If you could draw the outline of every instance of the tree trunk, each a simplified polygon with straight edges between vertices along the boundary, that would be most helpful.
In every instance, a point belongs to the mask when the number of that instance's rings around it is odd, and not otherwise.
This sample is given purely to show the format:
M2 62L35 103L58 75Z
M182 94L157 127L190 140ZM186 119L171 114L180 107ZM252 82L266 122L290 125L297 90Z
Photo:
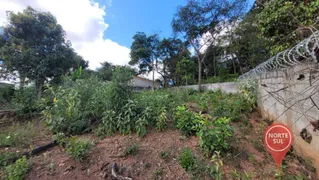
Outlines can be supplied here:
M44 80L42 79L37 79L36 82L36 87L37 99L39 100L41 97L42 93L42 89L44 82Z
M198 91L201 92L201 80L202 70L202 66L201 59L198 59Z
M20 76L20 85L19 86L20 90L23 90L24 89L25 81L25 77L21 75Z
M234 56L232 55L233 69L234 74L236 74L236 67L235 63Z
M153 78L152 87L153 92L154 91L155 83L154 79L155 77L154 78L155 74L155 69L153 67L153 75L152 80Z

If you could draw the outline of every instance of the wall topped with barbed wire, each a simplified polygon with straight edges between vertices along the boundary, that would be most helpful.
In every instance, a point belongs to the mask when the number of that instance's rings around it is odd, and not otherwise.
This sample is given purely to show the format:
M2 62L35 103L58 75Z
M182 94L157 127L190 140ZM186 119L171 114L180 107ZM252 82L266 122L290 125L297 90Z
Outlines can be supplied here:
M318 177L319 175L319 62L319 31L316 31L308 38L304 40L292 48L279 53L265 62L259 65L254 69L240 76L239 80L244 82L250 79L258 79L257 88L258 94L257 99L258 105L264 117L271 119L277 122L283 123L290 127L293 133L295 138L293 146L296 151L302 156L306 158L310 158L317 170Z

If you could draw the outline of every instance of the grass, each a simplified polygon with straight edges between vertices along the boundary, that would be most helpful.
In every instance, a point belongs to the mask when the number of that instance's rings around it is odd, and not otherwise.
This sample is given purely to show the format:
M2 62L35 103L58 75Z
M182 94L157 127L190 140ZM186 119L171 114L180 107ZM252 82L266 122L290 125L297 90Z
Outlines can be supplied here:
M34 138L34 137L39 135L39 131L38 126L34 121L30 122L21 124L14 124L6 129L2 129L0 133L0 147L25 147L29 146Z
M160 167L156 169L153 173L152 179L155 180L161 180L162 179L163 169L164 168Z
M1 169L10 164L11 162L12 164L12 159L19 157L20 154L16 152L11 152L5 151L1 153L0 156L0 169Z
M139 144L137 143L136 143L132 145L127 145L124 151L124 156L135 155L136 155L139 148Z

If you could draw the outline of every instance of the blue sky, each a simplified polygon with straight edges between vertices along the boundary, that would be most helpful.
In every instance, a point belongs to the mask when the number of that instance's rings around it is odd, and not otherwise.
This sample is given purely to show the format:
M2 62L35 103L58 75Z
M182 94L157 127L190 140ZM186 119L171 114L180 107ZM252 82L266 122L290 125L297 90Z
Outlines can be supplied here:
M97 1L102 4L106 5L106 10L105 22L110 25L104 33L104 38L109 38L118 43L129 48L132 42L132 37L136 32L140 31L149 34L155 33L159 33L161 37L168 37L172 35L171 22L173 16L176 12L176 8L180 5L184 5L188 2L185 0L113 0L110 7L106 4L110 1L102 0ZM249 0L250 6L255 0Z
M187 2L184 0L133 0L113 0L111 7L106 7L106 11L105 22L110 25L104 34L104 38L109 38L118 43L127 47L130 47L132 41L132 37L135 33L139 31L144 32L148 34L155 33L160 33L160 35L164 37L171 36L172 34L171 28L170 24L174 14L178 5L182 5ZM102 4L106 2L101 1Z

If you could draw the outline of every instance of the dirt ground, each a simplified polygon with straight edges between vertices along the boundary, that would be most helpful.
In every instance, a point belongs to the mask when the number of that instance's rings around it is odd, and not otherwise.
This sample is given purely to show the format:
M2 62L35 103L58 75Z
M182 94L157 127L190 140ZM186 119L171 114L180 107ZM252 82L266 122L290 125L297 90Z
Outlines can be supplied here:
M40 180L66 180L75 179L79 180L96 179L112 179L111 174L111 167L113 163L117 163L117 174L134 179L153 179L156 172L161 172L161 179L190 179L190 175L179 165L178 159L184 147L190 148L196 156L200 157L201 155L197 137L193 136L188 138L182 136L181 132L173 128L169 128L163 132L159 132L150 129L144 138L139 138L135 134L124 136L118 134L111 137L100 139L92 133L81 136L81 138L90 138L96 143L88 155L82 162L77 162L66 154L64 148L57 146L37 156L31 158L32 168L25 179ZM311 170L310 166L292 152L289 152L283 163L283 171L286 175L281 175L277 173L276 166L269 153L265 151L262 140L264 130L268 125L260 116L258 112L254 112L249 120L250 124L232 123L235 127L235 136L237 140L234 144L234 148L222 159L223 163L222 170L224 174L224 179L250 179L281 179L291 179L288 177L300 177L300 179L317 179ZM128 146L138 143L139 147L135 155L122 156L124 149ZM51 141L49 135L35 138L33 142L35 146L39 145L43 145ZM165 160L160 157L161 152L167 152L168 156ZM0 148L0 151L12 151L17 149L11 148Z

